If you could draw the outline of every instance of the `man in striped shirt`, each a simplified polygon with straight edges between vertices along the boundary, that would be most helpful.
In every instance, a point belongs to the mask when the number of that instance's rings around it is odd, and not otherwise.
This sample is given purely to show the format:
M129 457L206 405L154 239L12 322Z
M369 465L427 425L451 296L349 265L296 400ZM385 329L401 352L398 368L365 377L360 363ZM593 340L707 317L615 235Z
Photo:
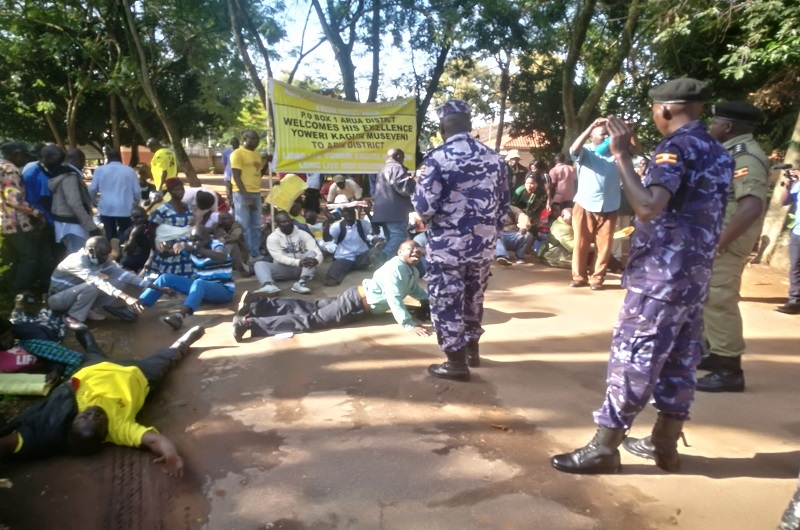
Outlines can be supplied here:
M196 311L200 304L204 302L219 304L226 303L232 300L234 289L232 278L232 262L223 242L213 239L208 229L202 226L195 226L192 230L188 241L182 241L175 244L172 250L176 253L187 253L191 257L193 268L193 278L169 274L162 274L153 282L153 286L144 291L138 300L150 308L163 295L163 289L173 290L186 295L186 298L178 311L161 318L164 323L177 330L183 325L184 318Z

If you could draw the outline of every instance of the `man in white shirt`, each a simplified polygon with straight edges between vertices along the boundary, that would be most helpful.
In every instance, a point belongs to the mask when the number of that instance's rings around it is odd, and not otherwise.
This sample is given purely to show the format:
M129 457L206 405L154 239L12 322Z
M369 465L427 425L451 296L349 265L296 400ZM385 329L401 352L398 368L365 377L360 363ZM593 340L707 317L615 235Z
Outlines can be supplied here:
M275 216L276 229L267 237L267 249L274 262L259 261L254 264L254 271L262 287L254 292L258 296L265 297L276 296L281 290L274 284L275 280L298 280L292 285L291 291L303 294L309 294L312 290L307 286L307 282L314 278L317 265L322 262L323 256L312 235L297 228L289 215L283 211L278 211Z
M91 199L96 202L98 193L100 197L97 208L108 240L119 238L131 225L131 212L133 207L137 205L141 197L141 189L135 169L122 164L120 152L112 149L108 154L108 163L97 168L94 172L89 188Z
M348 201L356 200L362 198L363 190L354 180L345 178L343 175L335 175L333 178L333 183L330 187L327 197L327 203L332 204L338 196L345 196Z

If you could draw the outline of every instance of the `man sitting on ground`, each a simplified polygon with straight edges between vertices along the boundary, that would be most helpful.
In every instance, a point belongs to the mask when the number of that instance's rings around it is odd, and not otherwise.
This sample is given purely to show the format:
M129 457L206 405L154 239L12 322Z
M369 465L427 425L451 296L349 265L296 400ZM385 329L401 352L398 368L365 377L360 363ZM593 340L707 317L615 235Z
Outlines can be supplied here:
M341 210L343 219L331 225L327 220L324 225L323 239L327 242L334 241L336 245L333 262L329 268L324 282L326 286L332 286L339 285L350 270L363 270L369 267L372 259L383 247L383 239L373 239L371 223L365 219L358 219L357 208L340 197L334 202L342 206Z
M150 223L146 212L143 207L136 206L131 211L131 219L132 223L122 236L123 244L123 255L120 260L120 265L126 269L139 273L142 269L151 253L152 247L148 231Z
M249 252L248 246L244 238L244 232L243 228L233 217L229 212L219 212L218 221L212 230L214 238L224 243L227 250L231 258L233 269L238 270L243 277L249 277L252 273L246 262Z
M283 298L258 299L249 292L244 293L233 324L233 336L238 343L249 329L252 337L270 336L283 332L302 332L331 328L359 321L391 310L396 321L407 331L422 336L430 335L428 330L414 321L403 303L405 297L410 296L422 302L422 312L429 312L427 292L418 284L419 276L415 267L422 255L422 249L411 240L402 243L396 255L376 271L371 279L365 279L360 285L349 288L337 297L311 301Z
M230 257L223 243L212 238L208 229L203 226L194 226L191 231L189 240L179 242L174 245L174 252L188 254L192 260L193 278L171 274L161 274L149 289L145 290L140 297L140 301L150 308L165 292L169 294L175 291L188 295L178 311L162 318L162 322L176 330L181 327L186 316L194 313L203 302L218 304L227 303L232 299L234 290Z
M509 258L508 251L514 251L517 265L524 263L524 256L529 251L534 240L534 236L530 232L531 224L527 215L520 209L512 205L509 211L503 221L504 225L502 235L498 238L495 253L496 260L500 265L509 266L512 264Z
M84 455L94 454L100 450L104 442L125 446L146 448L159 457L153 462L164 464L164 471L173 477L182 475L184 463L172 441L154 429L137 423L136 418L150 392L188 351L190 346L204 335L204 327L196 326L169 347L141 360L110 361L105 357L89 334L79 335L87 354L87 360L79 371L52 392L47 399L25 411L8 424L0 428L0 458L27 459L47 457L63 452Z
M151 287L151 282L122 268L110 259L111 245L103 236L94 236L87 241L84 248L68 256L60 263L52 274L49 292L48 305L55 311L66 313L65 322L70 329L82 329L87 318L99 320L105 317L95 314L92 308L99 305L107 312L127 322L135 321L143 307L137 298L125 294L121 289L129 284L141 288ZM121 299L127 307L111 306L115 299Z
M312 291L306 284L315 277L316 266L323 261L323 256L314 239L310 234L298 228L287 212L280 211L275 214L275 224L278 229L273 231L267 238L267 249L274 262L259 261L254 264L254 271L262 287L254 292L258 296L276 296L281 290L274 284L275 280L297 280L290 290L303 294L308 294Z

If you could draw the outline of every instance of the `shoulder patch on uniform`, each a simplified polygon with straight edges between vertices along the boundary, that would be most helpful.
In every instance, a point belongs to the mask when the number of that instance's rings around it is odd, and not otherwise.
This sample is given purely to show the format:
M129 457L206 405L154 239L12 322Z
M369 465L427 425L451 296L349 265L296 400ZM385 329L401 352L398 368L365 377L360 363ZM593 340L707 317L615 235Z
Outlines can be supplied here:
M730 152L732 156L736 156L740 154L744 154L749 152L748 151L746 145L743 141L742 143L735 144L730 150Z
M744 177L748 175L749 171L748 167L744 167L734 171L733 177L734 179Z
M677 154L669 153L660 153L654 156L654 164L676 164L678 160L677 159Z

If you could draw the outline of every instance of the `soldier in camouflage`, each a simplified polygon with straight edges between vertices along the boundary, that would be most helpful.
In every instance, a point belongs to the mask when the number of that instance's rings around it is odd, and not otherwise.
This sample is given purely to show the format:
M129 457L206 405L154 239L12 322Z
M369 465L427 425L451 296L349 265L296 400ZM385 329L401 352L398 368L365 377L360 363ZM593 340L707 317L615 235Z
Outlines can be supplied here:
M703 339L709 353L700 363L697 370L710 370L710 374L698 379L696 390L710 392L742 392L745 385L741 362L745 349L742 318L738 304L742 275L750 253L761 233L768 190L768 162L766 156L753 137L754 125L764 119L761 110L747 102L725 102L714 106L714 116L708 132L728 149L736 163L725 213L723 229L713 267L708 299L703 310Z
M652 394L659 416L650 438L625 440L626 449L638 455L655 459L658 466L668 471L675 471L680 467L676 444L694 398L695 368L699 361L702 308L708 289L714 257L721 232L724 210L734 166L733 159L719 142L709 135L699 118L710 91L704 83L683 77L650 90L653 120L664 139L656 148L643 183L635 172L629 151L632 129L620 119L610 116L607 126L612 138L611 149L621 174L626 197L636 213L635 228L623 284L628 289L613 335L604 403L593 415L599 429L593 440L583 448L553 457L552 465L562 471L574 473L616 473L621 468L618 448L638 413L643 409Z
M427 227L427 275L432 321L440 347L447 357L447 362L430 366L427 372L436 377L465 381L470 379L469 366L479 366L478 342L483 330L481 326L484 295L498 235L502 230L502 221L509 209L510 200L506 165L500 156L470 136L471 126L469 105L462 100L450 100L436 109L444 144L425 156L412 203Z

